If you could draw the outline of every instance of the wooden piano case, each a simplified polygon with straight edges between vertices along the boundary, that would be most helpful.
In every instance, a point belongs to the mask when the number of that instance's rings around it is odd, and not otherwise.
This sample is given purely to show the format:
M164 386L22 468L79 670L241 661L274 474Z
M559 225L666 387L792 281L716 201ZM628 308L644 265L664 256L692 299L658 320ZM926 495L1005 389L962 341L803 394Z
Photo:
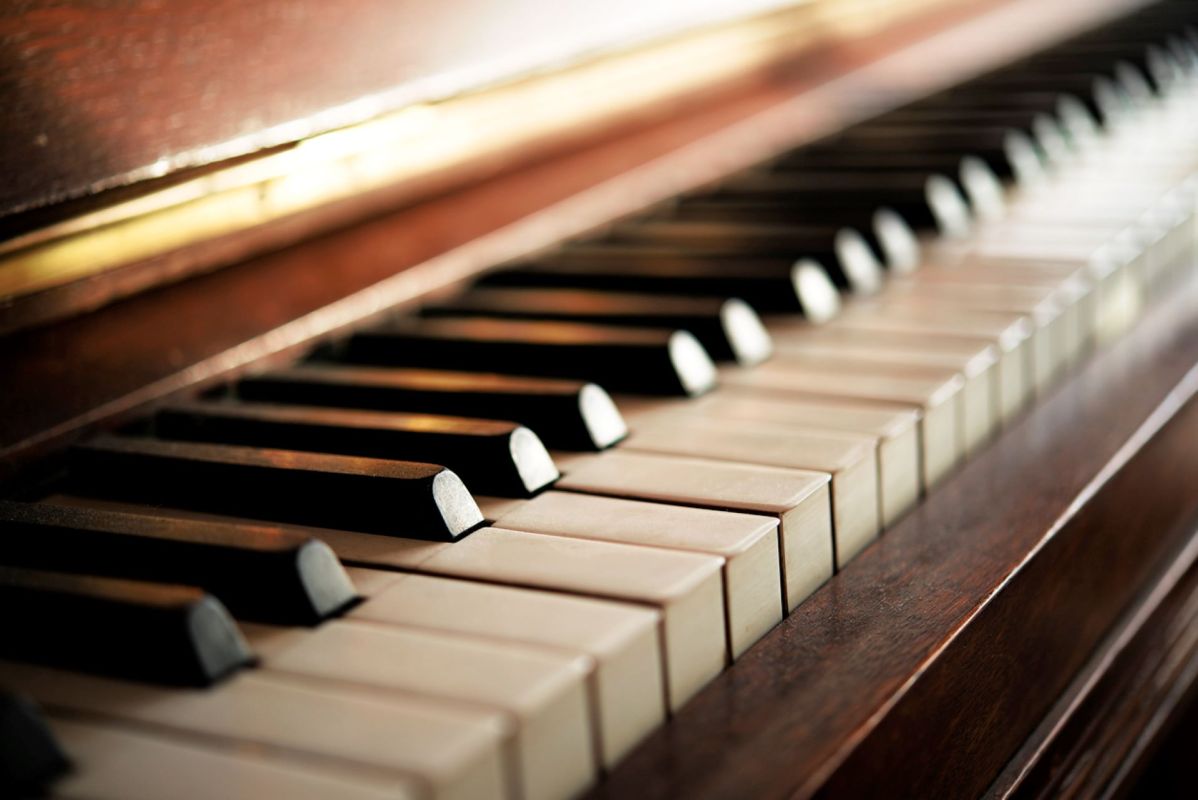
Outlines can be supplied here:
M599 784L594 797L1107 796L1128 792L1194 699L1198 665L1198 290L1190 283L1159 299L1131 335L1101 351L711 684ZM288 359L380 312L754 162L855 119L985 69L1136 4L1014 1L926 5L865 33L816 36L698 86L680 84L599 124L547 126L452 164L210 236L132 253L110 269L40 284L1 300L0 443L5 476L19 481L74 438L254 366ZM636 3L604 3L598 30L589 24L599 4L339 2L177 3L19 3L0 13L1 94L10 110L0 153L0 222L9 245L0 251L0 281L34 248L91 241L109 211L289 150L302 141L419 104L475 91L611 45L719 29L732 16L729 4L705 3L686 14L635 15Z

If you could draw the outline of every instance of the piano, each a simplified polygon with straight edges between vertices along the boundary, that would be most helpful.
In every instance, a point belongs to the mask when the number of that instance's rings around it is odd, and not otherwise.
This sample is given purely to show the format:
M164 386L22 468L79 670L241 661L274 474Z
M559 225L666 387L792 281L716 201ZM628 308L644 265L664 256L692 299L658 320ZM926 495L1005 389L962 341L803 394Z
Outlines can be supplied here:
M1198 9L1189 0L977 0L637 3L449 2L71 3L23 2L0 12L6 122L0 131L0 796L69 798L591 798L1193 796L1198 717L1198 138Z

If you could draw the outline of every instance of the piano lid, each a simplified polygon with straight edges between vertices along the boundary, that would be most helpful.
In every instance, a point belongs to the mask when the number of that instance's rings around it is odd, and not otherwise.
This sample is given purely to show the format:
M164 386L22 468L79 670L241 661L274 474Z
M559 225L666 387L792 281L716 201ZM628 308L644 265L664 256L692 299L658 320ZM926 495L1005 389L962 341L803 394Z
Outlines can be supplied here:
M511 166L552 142L584 136L674 105L664 102L730 83L829 42L856 39L922 12L965 0L696 0L648 4L635 0L536 0L425 2L374 0L174 3L138 0L131 5L77 0L67 3L33 2L0 11L0 97L10 122L0 130L0 299L42 293L81 279L385 189L383 200L336 216L337 224L479 174L465 165ZM294 231L257 247L236 247L238 257L295 238ZM198 257L200 269L222 258Z

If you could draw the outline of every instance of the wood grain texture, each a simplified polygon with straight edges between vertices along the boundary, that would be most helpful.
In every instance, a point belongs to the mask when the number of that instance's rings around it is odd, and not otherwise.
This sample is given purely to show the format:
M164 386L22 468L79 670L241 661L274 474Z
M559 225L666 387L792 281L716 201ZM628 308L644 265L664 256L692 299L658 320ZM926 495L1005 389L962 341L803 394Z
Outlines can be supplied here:
M1143 794L1146 780L1154 787L1148 796L1185 797L1189 761L1198 745L1189 709L1198 698L1198 536L1193 536L1166 571L1097 650L1050 713L1027 740L986 793L989 798L1022 798L1072 796L1120 796L1133 786ZM1164 783L1151 772L1159 748L1172 764L1174 779Z
M901 796L972 797L982 793L1049 709L1109 627L1190 532L1198 509L1198 458L1191 445L1198 433L1198 372L1198 322L1193 285L1153 312L1128 338L1093 361L859 557L645 743L592 794L595 798L637 797L860 796L881 790Z
M249 153L362 120L411 103L445 97L593 53L608 51L709 23L782 5L779 0L706 0L683 4L647 4L632 0L543 2L524 0L493 3L482 0L272 0L250 3L228 0L164 2L160 0L16 0L0 7L0 98L7 120L0 133L0 215Z

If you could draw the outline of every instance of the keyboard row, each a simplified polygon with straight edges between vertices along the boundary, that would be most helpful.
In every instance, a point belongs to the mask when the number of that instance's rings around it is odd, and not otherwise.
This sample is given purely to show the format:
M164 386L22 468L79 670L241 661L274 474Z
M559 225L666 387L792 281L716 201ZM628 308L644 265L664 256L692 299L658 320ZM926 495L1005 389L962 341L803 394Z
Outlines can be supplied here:
M578 794L1078 364L1133 322L1146 300L1193 262L1195 197L1192 99L1198 94L1198 56L1184 3L1170 3L864 124L531 261L490 272L468 291L358 332L291 367L261 372L79 445L0 506L0 591L9 606L0 653L1 719L26 743L9 785L76 768L50 788L59 797L562 797Z

